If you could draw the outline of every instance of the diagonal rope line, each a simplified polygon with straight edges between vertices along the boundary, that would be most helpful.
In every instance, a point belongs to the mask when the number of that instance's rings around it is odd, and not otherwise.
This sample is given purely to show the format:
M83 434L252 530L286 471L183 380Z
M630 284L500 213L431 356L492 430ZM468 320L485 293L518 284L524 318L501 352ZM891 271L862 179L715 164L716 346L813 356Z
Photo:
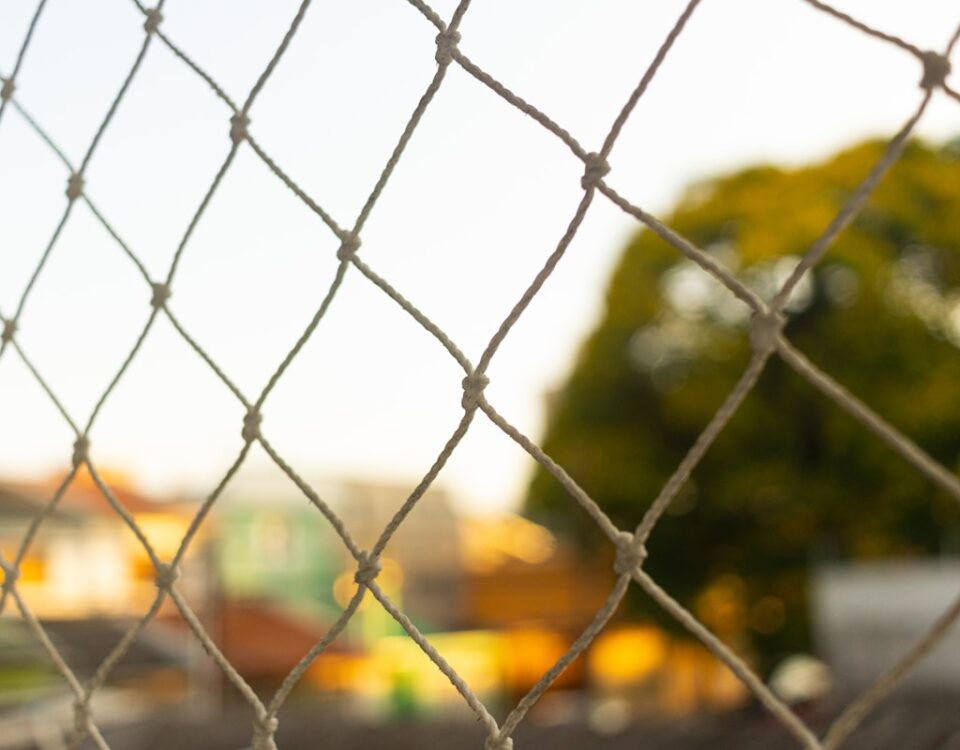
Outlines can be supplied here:
M8 101L10 100L17 76L20 70L42 13L46 5L47 0L40 0L30 21L26 34L18 52L11 75L3 80L4 95L0 97L0 119L1 121Z
M63 677L74 697L75 729L75 738L88 735L99 750L110 750L93 721L89 711L84 688L55 645L40 622L24 601L17 588L14 574L16 570L0 557L0 568L4 573L3 592L13 598L24 622L47 654L56 671Z
M608 623L626 594L630 583L630 575L622 574L618 578L613 589L588 626L554 665L528 692L506 718L497 737L499 741L510 736L530 709L556 679L576 658L582 654Z
M771 353L756 352L736 384L721 406L701 433L644 515L635 532L641 543L645 543L655 525L716 439L732 418L758 380Z
M633 216L664 240L712 276L755 312L763 310L765 306L761 298L741 281L719 261L642 209L630 203L605 182L598 185L598 190L625 212Z
M356 592L341 615L325 636L306 653L286 677L272 698L268 707L267 713L268 717L276 717L280 708L297 683L317 657L328 647L345 628L356 612L364 597L366 590L365 586L358 586Z
M923 53L920 49L911 43L897 36L876 29L848 14L818 0L802 0L807 4L824 13L838 19L869 36L880 39L920 57Z
M633 576L644 591L718 657L757 697L765 708L776 718L809 750L823 750L821 744L813 733L795 713L762 682L746 663L704 626L665 591L643 570L638 570Z
M868 175L858 186L841 210L796 266L772 301L772 306L778 310L782 309L788 300L789 296L806 272L819 262L840 233L853 222L874 190L905 149L907 141L926 109L932 97L932 89L925 93L919 106L888 145L882 158L874 166Z
M34 132L37 133L58 158L68 169L71 173L76 171L72 163L60 147L54 142L52 138L22 106L15 98L11 98L10 101L17 112Z
M77 174L82 175L86 169L107 129L118 109L141 65L152 42L152 34L148 32L145 36L139 52L134 63L123 82L117 94L112 101L107 113L96 132L93 139L84 156ZM161 10L167 0L158 0L157 11Z
M59 414L63 417L76 437L80 437L81 431L60 400L32 362L26 355L18 341L13 340L11 344L22 362L27 368L35 380L41 387L54 405Z
M701 0L690 0L662 45L658 50L651 64L630 96L616 119L604 141L599 153L605 159L609 157L615 143L634 108L649 86L673 45L682 32Z
M499 729L495 720L483 704L446 660L420 632L409 618L396 607L375 582L371 582L368 587L373 595L390 615L401 625L411 638L449 680L492 735L496 735Z
M875 683L851 703L831 725L824 739L824 750L835 750L851 735L867 716L899 683L912 669L920 663L947 634L960 618L960 596L932 623L928 630L898 662L878 679Z
M498 81L491 75L476 65L460 51L455 58L461 68L489 88L506 101L538 123L562 141L579 159L584 160L587 156L587 152L570 133L537 108L515 93Z
M564 469L546 454L543 450L506 420L489 403L483 402L480 407L492 422L526 451L538 463L549 472L576 502L582 506L604 533L612 541L616 540L620 531L600 507L567 473Z
M226 678L237 690L258 716L266 715L266 709L254 691L226 658L206 632L197 616L183 597L175 588L170 588L170 597L206 652L216 663Z
M815 365L788 341L782 340L777 349L782 359L807 381L852 416L917 470L960 503L960 482L955 475L944 467L859 399Z

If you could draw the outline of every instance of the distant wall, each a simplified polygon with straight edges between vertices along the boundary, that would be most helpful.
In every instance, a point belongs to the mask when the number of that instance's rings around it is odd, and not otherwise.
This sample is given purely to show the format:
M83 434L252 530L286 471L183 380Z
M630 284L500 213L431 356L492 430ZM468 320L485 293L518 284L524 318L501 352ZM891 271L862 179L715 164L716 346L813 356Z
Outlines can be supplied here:
M838 689L847 693L866 687L888 669L920 639L938 617L960 594L960 560L901 561L824 567L815 572L812 583L811 600L814 629L820 654L833 669ZM954 627L898 689L898 691L960 691L960 627Z

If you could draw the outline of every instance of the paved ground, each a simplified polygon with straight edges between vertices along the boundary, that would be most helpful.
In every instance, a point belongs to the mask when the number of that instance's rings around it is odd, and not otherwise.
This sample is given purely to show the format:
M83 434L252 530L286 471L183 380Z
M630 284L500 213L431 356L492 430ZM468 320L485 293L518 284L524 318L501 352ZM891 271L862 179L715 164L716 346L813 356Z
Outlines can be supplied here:
M645 721L628 727L614 736L600 736L583 723L550 726L522 725L516 736L516 750L774 750L796 748L798 744L760 710L746 710L733 714L700 717L679 722ZM473 722L414 722L382 724L346 723L331 717L312 716L303 709L285 714L277 737L279 750L482 750L484 733ZM941 698L894 702L875 712L857 734L843 747L848 750L960 750L960 698ZM212 729L209 724L202 726L172 714L139 726L111 730L107 737L113 750L239 750L246 747L250 736L249 714L229 716ZM827 715L805 717L814 724L824 726Z

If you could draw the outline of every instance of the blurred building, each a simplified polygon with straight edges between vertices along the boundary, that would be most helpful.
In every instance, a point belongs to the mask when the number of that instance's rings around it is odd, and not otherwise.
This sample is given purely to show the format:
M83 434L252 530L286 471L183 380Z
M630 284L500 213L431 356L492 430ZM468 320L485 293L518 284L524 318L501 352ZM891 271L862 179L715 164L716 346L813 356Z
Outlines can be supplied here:
M284 478L242 476L230 486L215 508L214 519L218 529L217 564L220 592L218 637L225 654L247 679L277 684L306 652L328 632L357 588L353 579L356 563L328 519L296 486ZM428 633L462 624L458 521L444 493L433 489L424 495L391 539L381 559L384 569L377 582L419 627ZM311 480L320 497L337 513L361 548L370 549L411 490L403 484ZM336 653L366 654L381 638L402 634L401 626L369 595L342 635L329 647L324 659L331 661Z
M561 657L592 620L613 588L612 552L587 559L542 526L514 514L474 517L460 513L442 488L430 488L406 517L385 546L378 584L484 701L509 706L521 698ZM355 593L355 562L328 520L296 486L284 479L238 477L215 507L220 587L216 636L225 655L247 680L277 685L306 652L326 634ZM573 661L553 686L592 695L604 705L683 713L707 706L729 706L743 700L743 686L700 645L669 637L654 627L620 618L602 633L584 657ZM381 716L462 711L463 701L446 677L381 605L368 594L347 627L307 671L302 685L326 696L343 700L350 710ZM323 500L334 510L361 548L370 549L412 491L412 482L310 481Z
M110 504L85 470L81 469L55 506L46 510L63 477L32 481L0 481L0 550L7 565L16 560L26 533L42 515L42 521L19 564L18 592L72 672L81 682L90 678L127 632L146 613L156 598L155 569L139 540ZM199 648L169 598L111 671L105 687L98 692L98 715L106 726L209 692L210 681L198 656ZM57 742L71 730L70 692L33 632L27 628L15 600L8 598L0 623L0 709L5 723L0 738L15 744L35 735L39 719L50 742ZM138 492L124 476L106 471L101 475L116 500L132 516L161 560L173 558L196 510L183 499L163 501ZM196 536L183 564L178 588L202 620L207 620L210 583L205 547L206 530Z
M457 512L447 493L435 486L422 496L385 545L378 584L476 690L495 701L498 694L512 700L528 690L562 655L602 605L614 582L608 561L585 564L543 527L511 514L476 519ZM223 649L245 676L276 682L329 629L357 589L353 577L357 565L327 519L291 482L253 478L233 484L217 506ZM390 711L430 710L458 705L460 700L447 679L372 596L367 596L344 632L314 664L305 682L329 694L359 697L363 704ZM345 481L310 482L364 550L371 548L408 497L414 484ZM560 678L560 685L583 685L587 672L580 660ZM284 633L284 637L263 639L266 631Z
M390 538L383 554L385 560L394 562L401 577L395 593L401 598L404 612L424 628L435 631L464 627L468 622L464 616L462 548L463 534L460 515L456 513L449 497L442 488L433 486L421 497ZM342 494L337 510L352 535L364 550L373 547L388 524L410 495L414 485L350 481L342 484ZM342 562L349 567L351 583L355 563L345 555Z
M156 596L154 567L139 540L109 503L86 471L81 469L54 508L47 514L21 562L18 589L40 619L75 619L95 617L131 617L144 614ZM161 559L172 559L191 521L193 510L185 500L157 500L136 491L124 476L106 471L102 476L118 503L130 513ZM32 482L0 482L0 547L7 562L14 559L29 528L54 495L62 477ZM203 531L193 543L180 587L202 599L206 574L198 553L204 549Z
M432 488L419 500L386 544L378 585L483 699L494 705L513 705L560 659L597 613L615 584L610 554L586 559L542 526L510 513L478 518L462 515L441 488ZM356 591L355 562L325 515L289 481L240 475L219 500L194 541L179 586L226 658L248 682L264 689L275 688L312 647L326 635ZM44 521L21 566L19 590L48 627L71 665L92 669L156 596L153 567L137 540L86 474L81 473ZM585 654L561 673L554 687L594 696L602 705L684 712L706 705L726 705L739 697L738 685L701 647L669 638L655 628L621 618L612 622ZM381 604L368 594L345 630L311 666L300 686L362 713L402 715L463 710L462 700L448 680ZM179 684L180 693L232 696L216 667L200 653L200 645L168 603L115 675L142 687L151 679L153 695ZM410 494L412 484L347 481L311 482L363 549L370 549ZM172 558L195 512L195 504L155 500L138 492L120 476L107 476L108 483L163 559ZM0 484L0 548L12 560L27 529L55 492L56 481ZM6 637L12 654L22 637ZM27 649L35 663L43 654Z
M353 579L356 563L327 518L291 482L254 478L236 482L225 494L214 510L219 534L218 564L223 595L229 600L269 600L276 605L326 619L336 619L355 587ZM443 491L432 489L426 493L392 536L382 557L388 575L398 577L396 594L407 614L426 629L434 630L460 626L463 622L461 597L460 522ZM323 500L337 513L354 539L365 550L371 548L411 490L404 484L327 481L314 483Z
M521 623L542 625L579 631L590 621L603 604L613 585L612 568L602 560L585 560L555 538L547 529L519 516L504 515L493 518L465 519L463 523L465 541L462 553L467 574L464 586L464 618L475 626L500 628Z
M338 541L325 517L301 495L295 487L245 481L230 486L213 510L210 521L217 526L216 555L221 594L227 600L267 601L323 618L334 617L337 607L331 587L340 567L341 553L337 547Z

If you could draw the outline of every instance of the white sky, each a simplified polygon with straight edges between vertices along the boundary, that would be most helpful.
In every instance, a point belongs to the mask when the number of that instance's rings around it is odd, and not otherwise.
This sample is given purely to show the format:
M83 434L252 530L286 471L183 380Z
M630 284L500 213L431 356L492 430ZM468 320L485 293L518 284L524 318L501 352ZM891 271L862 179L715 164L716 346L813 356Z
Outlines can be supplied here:
M919 65L911 56L793 0L704 0L627 126L611 158L610 184L635 203L662 214L689 181L760 161L800 163L862 139L894 132L919 102ZM578 201L583 168L562 143L454 65L362 234L364 259L448 332L473 361L561 237ZM459 421L462 373L443 348L353 269L327 317L265 405L263 430L292 465L305 474L402 478L414 486ZM266 151L344 226L350 227L434 70L434 28L403 0L316 1L284 59L251 112L251 129ZM335 236L244 146L185 252L169 303L183 324L248 395L254 398L315 311L337 268ZM588 150L596 148L682 8L681 1L475 0L461 25L463 52L567 128ZM229 147L229 112L199 78L156 42L86 172L87 192L158 279L164 276L178 240ZM240 451L242 407L161 317L91 433L94 462L130 470L151 489L207 491ZM82 203L76 208L23 314L18 340L78 422L85 418L131 347L149 313L149 289ZM562 264L493 359L487 396L500 412L536 440L541 436L544 394L565 379L580 341L596 322L608 274L635 222L598 196ZM142 43L142 16L128 0L49 1L18 79L17 98L77 163ZM65 170L13 110L0 122L0 310L10 315L64 207ZM162 28L237 100L243 100L295 13L295 1L168 1ZM0 360L0 476L62 469L70 458L72 435L13 351ZM521 499L533 463L480 414L439 480L474 510L509 508ZM942 49L960 17L954 4L938 0L837 0L838 7L926 48ZM0 4L0 71L9 74L35 3ZM960 106L939 95L922 122L920 133L936 140L960 133ZM434 7L448 19L455 1L437 0ZM256 448L251 471L269 460Z

